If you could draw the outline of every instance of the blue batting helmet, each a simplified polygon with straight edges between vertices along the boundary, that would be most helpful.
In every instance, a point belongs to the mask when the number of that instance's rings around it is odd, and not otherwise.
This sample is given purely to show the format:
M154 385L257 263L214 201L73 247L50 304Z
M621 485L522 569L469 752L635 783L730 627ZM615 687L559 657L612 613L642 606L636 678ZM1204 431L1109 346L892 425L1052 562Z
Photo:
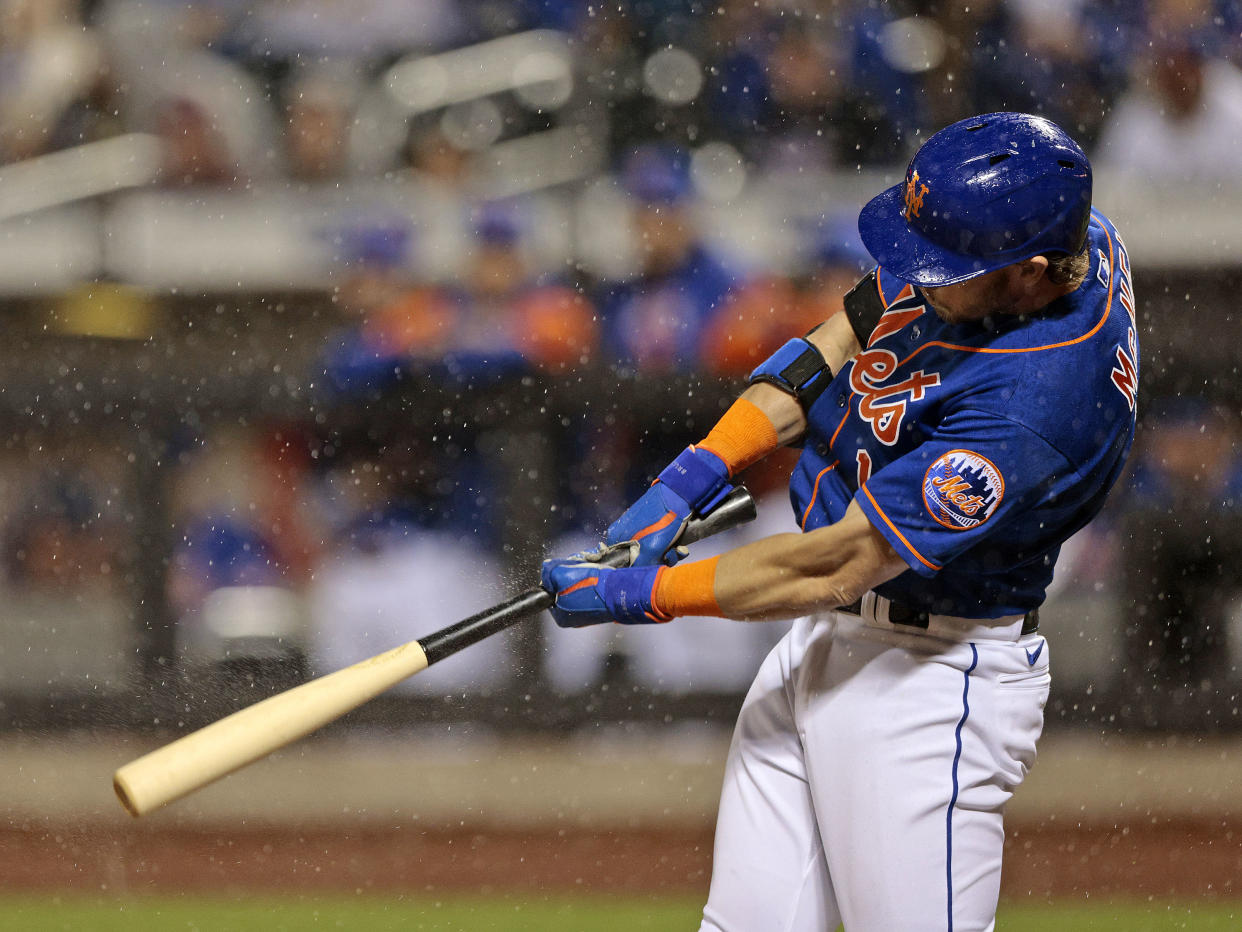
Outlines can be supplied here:
M1081 148L1056 124L1039 116L1002 112L983 115L954 123L927 139L908 165L906 180L874 197L861 211L858 224L864 245L879 264L899 277L920 286L940 286L959 282L1038 255L1076 254L1084 245L1090 215L1092 178L1089 161Z

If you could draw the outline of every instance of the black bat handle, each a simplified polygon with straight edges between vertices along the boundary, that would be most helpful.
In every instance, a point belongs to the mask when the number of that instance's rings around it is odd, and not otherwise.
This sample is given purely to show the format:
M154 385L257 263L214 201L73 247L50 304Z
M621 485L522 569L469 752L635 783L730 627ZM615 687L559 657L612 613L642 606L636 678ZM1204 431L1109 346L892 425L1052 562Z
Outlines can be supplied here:
M506 628L527 617L550 607L554 597L543 588L533 588L499 604L418 640L426 656L429 665ZM692 518L678 539L678 545L692 543L754 519L756 508L753 498L745 488L737 487L711 514L702 519ZM602 565L619 567L630 565L629 547L619 545L609 549L599 561Z
M506 628L524 618L550 607L554 597L541 587L525 591L509 600L433 633L419 640L429 665Z

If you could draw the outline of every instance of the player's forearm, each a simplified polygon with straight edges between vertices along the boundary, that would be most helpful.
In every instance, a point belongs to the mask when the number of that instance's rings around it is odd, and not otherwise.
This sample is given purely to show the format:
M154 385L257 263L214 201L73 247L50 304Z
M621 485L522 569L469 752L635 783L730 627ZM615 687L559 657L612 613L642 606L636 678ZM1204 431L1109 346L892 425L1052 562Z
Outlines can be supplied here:
M758 382L750 385L700 445L721 456L733 475L777 448L798 440L806 432L807 420L802 405L795 396L768 382ZM814 331L807 339L819 349L832 374L838 372L861 348L844 314L836 314Z
M770 385L758 384L748 388L717 422L706 437L691 449L710 452L723 463L729 477L734 477L784 444L797 437L806 426L796 421L803 415L796 401Z
M904 571L907 567L855 504L838 524L803 534L794 533L775 535L738 548L712 560L680 565L664 572L657 583L655 599L661 611L671 615L708 614L746 620L763 620L787 618L849 604L865 592Z
M764 383L757 383L748 387L739 398L750 403L763 413L771 424L775 435L775 442L772 449L798 440L806 430L807 422L802 407L794 397L770 384Z
M793 533L774 536L723 555L717 568L715 595L722 617L748 620L768 620L794 617L851 603L868 588L863 577L852 566L853 553L820 547L822 530L806 535Z
M778 535L744 546L723 555L717 568L715 592L722 616L751 620L788 618L850 604L867 591L907 568L880 536L834 525L803 534L793 533Z
M823 356L826 363L834 375L840 372L844 365L863 349L845 312L838 312L810 333L806 339L817 347Z

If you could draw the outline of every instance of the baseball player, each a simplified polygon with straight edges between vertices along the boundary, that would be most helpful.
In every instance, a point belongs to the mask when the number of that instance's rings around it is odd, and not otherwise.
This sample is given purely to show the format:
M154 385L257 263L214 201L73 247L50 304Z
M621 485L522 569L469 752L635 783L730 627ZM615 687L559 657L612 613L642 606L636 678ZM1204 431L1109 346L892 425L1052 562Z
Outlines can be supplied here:
M1138 353L1128 258L1112 223L1091 207L1091 169L1083 151L1063 130L1043 117L995 112L954 124L929 138L908 165L905 181L872 198L858 217L862 240L878 264L846 297L845 310L757 367L746 390L701 443L687 448L608 530L608 542L634 541L635 566L611 570L579 557L545 562L543 575L560 625L665 622L681 614L753 620L801 616L763 664L741 710L728 761L717 826L713 878L701 928L742 932L761 930L991 930L999 894L1004 806L1032 764L1049 688L1049 650L1038 630L1038 612L1062 542L1093 518L1124 465L1134 431ZM768 537L708 560L685 561L669 545L689 515L710 513L740 471L781 444L803 445L789 491L801 532Z

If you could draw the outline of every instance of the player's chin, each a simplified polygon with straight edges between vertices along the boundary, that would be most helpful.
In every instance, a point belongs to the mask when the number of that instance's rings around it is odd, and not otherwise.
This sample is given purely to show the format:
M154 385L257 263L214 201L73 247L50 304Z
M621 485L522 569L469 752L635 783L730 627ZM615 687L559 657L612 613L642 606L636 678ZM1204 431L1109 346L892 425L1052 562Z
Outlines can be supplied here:
M936 315L944 322L950 324L960 324L979 321L988 316L991 312L976 308L952 308L930 300L928 302Z
M941 320L947 323L954 324L960 323L967 319L966 315L945 306L929 301L934 312Z

